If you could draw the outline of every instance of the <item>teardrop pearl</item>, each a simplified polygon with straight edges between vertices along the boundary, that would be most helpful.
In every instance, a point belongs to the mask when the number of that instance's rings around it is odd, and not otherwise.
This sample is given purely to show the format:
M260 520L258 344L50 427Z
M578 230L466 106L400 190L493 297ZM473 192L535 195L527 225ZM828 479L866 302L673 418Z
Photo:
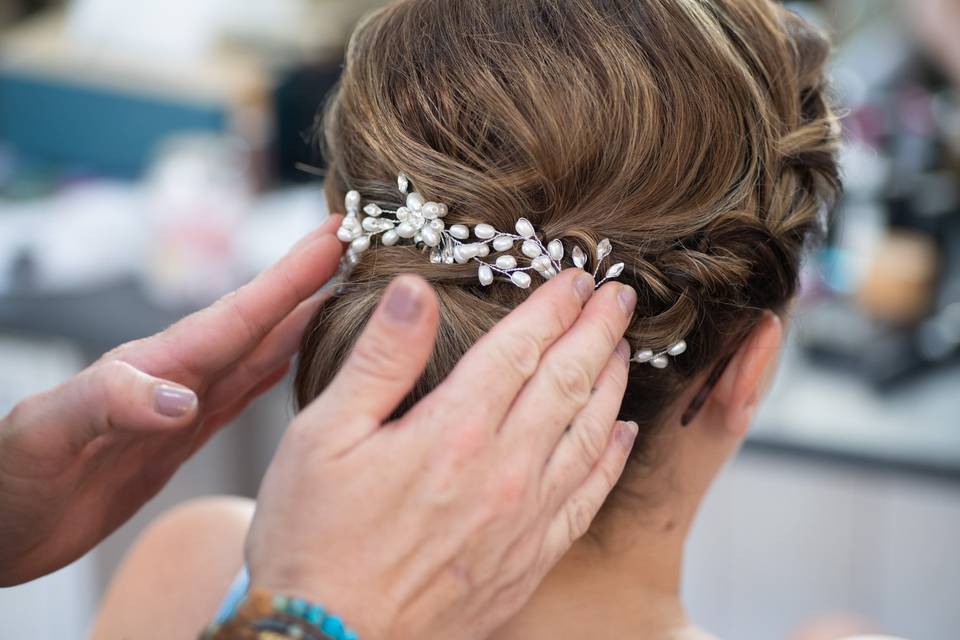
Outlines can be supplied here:
M399 236L406 239L413 238L417 233L416 227L409 222L402 222L396 229Z
M495 262L497 267L503 270L507 270L516 268L517 262L515 258L511 255L504 255L498 257Z
M481 285L486 286L490 285L494 279L494 275L492 270L487 264L481 264L478 270L478 277Z
M423 243L430 247L436 247L440 242L440 234L432 228L426 227L421 232Z
M528 288L531 284L531 278L528 273L521 271L516 271L511 274L511 281L518 287L522 289Z
M338 239L342 242L352 242L354 239L354 232L350 229L342 225L337 231L337 235Z
M477 246L477 257L486 257L490 254L490 249L488 245L484 243L479 243L475 246Z
M362 222L362 228L366 231L370 232L374 232L379 231L380 227L380 222L377 218L373 217L365 217Z
M402 193L406 193L409 187L409 177L404 173L399 173L397 182L398 188Z
M456 224L450 227L449 231L452 236L457 239L462 240L469 238L469 229L464 225L460 224Z
M362 236L352 241L351 245L351 249L360 254L370 248L370 236Z
M453 248L453 258L456 263L461 264L465 264L469 259L463 253L463 247L466 245L459 245Z
M683 340L681 340L676 343L670 346L668 350L669 355L676 357L684 353L687 348L687 343Z
M516 223L515 227L518 234L525 238L531 238L536 234L532 224L525 218L520 218Z
M391 246L396 245L400 238L399 234L394 230L389 230L381 236L381 241L383 245L387 246Z
M420 211L425 203L425 199L420 193L416 192L412 192L407 195L406 201L406 205L410 210L415 211Z
M652 350L648 349L644 349L642 350L638 350L632 359L634 362L641 363L646 363L650 361L654 358L654 354Z
M370 203L365 206L363 210L368 216L377 217L381 215L382 211L380 207L374 203Z
M585 266L587 259L586 255L580 247L576 246L573 251L573 261L575 266L582 269Z
M663 355L660 355L650 360L650 364L654 367L658 369L664 369L668 366L669 362L667 357Z
M346 194L345 199L345 206L348 212L356 212L359 208L361 197L358 191L352 190Z
M427 202L422 208L423 215L428 219L435 219L439 217L440 207L437 203L433 202Z
M552 264L549 257L545 255L541 255L535 258L534 258L531 264L534 269L539 273L543 274L550 269Z
M521 248L521 252L529 258L533 259L541 255L541 249L539 244L533 240L525 240Z
M564 248L562 242L559 240L554 240L549 243L547 248L548 254L552 260L558 262L562 260L564 256Z
M495 251L501 252L506 251L512 249L514 241L508 236L502 235L497 237L493 241L493 247Z
M478 256L479 250L479 246L475 244L465 244L460 246L461 255L468 260Z
M493 226L485 223L481 223L474 227L474 232L477 238L484 240L492 238L496 235L496 231Z

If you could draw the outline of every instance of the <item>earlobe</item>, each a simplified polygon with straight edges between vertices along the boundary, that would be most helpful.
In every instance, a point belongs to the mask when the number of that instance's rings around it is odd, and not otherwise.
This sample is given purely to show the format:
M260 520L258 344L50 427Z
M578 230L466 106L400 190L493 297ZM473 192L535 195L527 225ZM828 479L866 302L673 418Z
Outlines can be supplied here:
M738 437L744 436L749 426L750 421L768 382L771 380L777 364L783 338L783 324L779 317L771 311L767 310L737 352L718 384L716 398L726 414L724 421L725 429Z

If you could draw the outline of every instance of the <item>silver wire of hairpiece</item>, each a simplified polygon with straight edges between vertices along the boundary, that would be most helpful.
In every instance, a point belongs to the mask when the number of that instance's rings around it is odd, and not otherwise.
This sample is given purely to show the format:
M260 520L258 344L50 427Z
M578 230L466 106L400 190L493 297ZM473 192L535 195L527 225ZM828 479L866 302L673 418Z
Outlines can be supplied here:
M477 277L483 287L491 285L498 276L524 290L532 285L531 271L548 280L562 271L565 249L562 241L555 239L545 244L538 236L531 222L522 217L517 220L514 231L503 232L486 223L475 224L472 231L475 240L471 241L471 229L463 224L446 225L444 221L449 209L445 204L429 201L419 193L411 190L410 178L403 172L397 178L397 188L405 197L405 204L394 210L384 209L372 202L363 205L360 193L352 189L345 196L345 216L337 233L338 238L349 245L338 275L345 280L358 261L360 255L371 247L373 238L379 236L383 246L394 246L404 240L429 249L431 263L465 264L471 261L478 263ZM626 267L622 261L614 263L601 274L602 267L612 253L612 244L609 239L603 239L597 244L593 276L596 288L620 276ZM686 350L687 344L682 340L661 351L641 349L632 358L632 362L647 363L661 370L669 364L668 356L677 357ZM571 262L576 268L583 269L588 259L586 254L578 245L572 249ZM510 253L519 244L521 254L530 262L522 264ZM485 260L492 253L503 254L490 261Z

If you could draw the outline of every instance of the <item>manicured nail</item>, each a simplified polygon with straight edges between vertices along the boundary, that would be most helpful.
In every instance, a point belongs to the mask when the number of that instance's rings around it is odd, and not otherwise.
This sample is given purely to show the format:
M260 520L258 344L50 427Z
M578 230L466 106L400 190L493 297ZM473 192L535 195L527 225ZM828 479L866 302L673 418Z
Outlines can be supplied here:
M585 304L593 294L595 290L595 280L589 275L585 273L575 278L574 287L576 292L582 304Z
M423 307L421 299L416 290L408 285L401 282L393 285L389 290L384 307L387 316L394 322L402 324L412 324L419 318Z
M629 363L630 359L630 348L629 344L625 339L621 339L616 348L616 351L624 361Z
M636 439L639 429L639 425L635 422L631 421L622 423L617 434L617 438L620 444L627 450L631 450Z
M156 412L164 416L172 418L179 418L190 412L197 405L197 397L194 392L187 388L165 384L158 384L154 391L154 404Z
M630 318L634 313L637 302L637 295L634 289L627 285L623 285L618 295L618 300L621 307L625 314Z

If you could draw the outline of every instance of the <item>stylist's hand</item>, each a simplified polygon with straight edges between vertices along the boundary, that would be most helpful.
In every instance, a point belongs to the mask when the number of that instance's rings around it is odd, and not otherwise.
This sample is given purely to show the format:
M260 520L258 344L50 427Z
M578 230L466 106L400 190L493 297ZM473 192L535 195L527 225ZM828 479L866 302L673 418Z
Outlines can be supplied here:
M578 270L568 270L540 288L472 349L444 382L400 420L384 423L418 378L432 350L438 322L437 302L428 284L406 275L392 284L345 365L326 391L294 419L264 480L246 549L253 586L322 603L356 629L364 640L484 638L521 607L550 568L585 531L619 476L636 434L636 425L615 422L627 381L629 349L621 339L636 301L634 291L614 282L593 293L593 279Z
M0 587L36 578L77 559L124 522L165 484L180 465L219 429L282 377L319 300L313 296L335 271L343 248L334 235L340 218L334 218L299 243L284 258L245 287L155 336L123 345L59 387L21 402L0 424Z

